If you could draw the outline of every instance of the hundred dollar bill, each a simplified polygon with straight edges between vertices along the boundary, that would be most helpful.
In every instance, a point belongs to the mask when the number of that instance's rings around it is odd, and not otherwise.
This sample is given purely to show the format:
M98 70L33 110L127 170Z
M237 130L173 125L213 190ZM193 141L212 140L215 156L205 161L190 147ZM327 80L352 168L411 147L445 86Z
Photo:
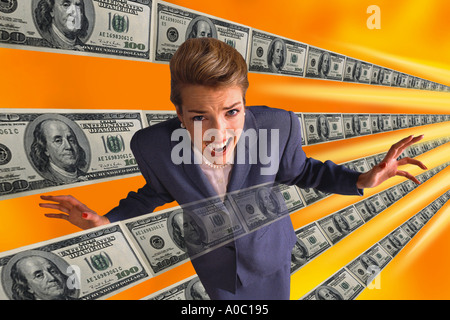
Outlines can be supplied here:
M148 127L161 122L168 120L177 116L176 111L162 111L144 110L143 112L143 116L145 120L145 124L144 125Z
M409 75L404 73L400 73L399 76L398 85L399 87L408 88L409 86Z
M301 128L301 135L302 135L301 139L302 145L306 145L305 130L304 122L302 113L294 113L298 116Z
M341 114L303 114L303 117L305 126L306 138L308 145L318 143L341 139L345 138L344 137L344 132Z
M402 198L402 194L398 188L398 186L394 186L390 188L381 192L380 191L380 196L383 200L386 205L386 206L390 206L401 198Z
M58 0L54 1L42 0L11 0L0 3L0 46L40 51L99 56L148 61L150 57L150 33L152 10L152 0L88 0L66 1Z
M423 90L427 90L428 89L428 85L429 81L424 79L422 79L421 84L421 88L419 89Z
M324 198L325 197L323 193L319 193L319 191L313 188L298 188L298 189L306 204L307 205L309 205Z
M419 217L419 214L416 214L407 221L404 223L408 226L408 230L405 230L408 234L411 237L415 235L424 225L424 221ZM409 229L409 234L408 232Z
M303 300L353 300L364 290L364 286L360 283L356 279L350 272L345 269L341 269L340 271L335 274L319 286L314 290L300 299Z
M416 226L409 222L411 221L407 221L400 226L407 235L411 238L416 234L418 230L414 227Z
M159 291L144 298L141 300L210 300L210 299L200 280L196 274L183 280Z
M343 123L345 130L345 137L347 138L365 135L371 134L370 115L368 114L343 114Z
M380 84L381 81L380 76L382 76L381 69L381 67L379 66L373 65L372 68L372 72L370 80L370 84Z
M399 72L395 71L392 71L391 77L390 81L391 79L390 83L392 87L398 87L399 85L400 78L399 76Z
M363 83L368 84L370 83L372 68L372 64L359 60L347 57L345 65L343 80L349 82Z
M154 62L168 63L179 46L188 39L193 38L210 37L218 39L228 44L237 50L244 58L247 62L250 28L245 26L175 5L161 1L156 2L156 26L154 38L155 43L154 48Z
M413 77L412 88L420 90L422 88L422 84L423 80L422 79L417 77Z
M381 81L380 84L386 86L391 86L394 79L393 80L394 71L390 69L384 68L382 68L381 71L383 74L380 78Z
M415 183L410 180L406 180L398 185L400 189L400 190L403 194L404 195L408 194L410 192L415 189L416 185Z
M369 156L365 158L367 163L369 167L369 169L371 169L376 165L382 161L385 156L385 155L383 152L382 154L378 154L370 156Z
M366 199L358 202L354 204L355 208L359 211L358 212L365 222L369 221L371 219L386 208L386 206L381 198L379 194L376 194Z
M333 244L335 244L364 223L363 219L359 215L357 211L353 206L350 206L326 217L321 219L317 222L320 227L324 232Z
M414 116L413 114L413 126L420 126L424 124L427 119L427 117L426 116L422 117L423 116L419 114L415 114Z
M120 178L131 175L139 175L139 170L129 145L131 138L136 131L142 128L141 111L71 110L9 109L0 109L0 150L4 156L0 158L0 199L3 199L60 189L78 184L84 184Z
M379 126L380 130L384 132L393 130L392 121L392 116L389 114L382 114L378 116L380 117L379 121Z
M236 209L236 211L248 232L251 232L261 227L286 216L290 213L298 210L304 206L303 202L296 191L295 187L287 187L283 185L261 185L230 194L230 198Z
M345 56L325 50L315 47L309 46L308 53L307 62L305 70L305 77L310 78L317 78L331 80L342 81L343 77L345 61Z
M439 200L436 200L420 211L419 214L422 214L427 220L431 219L434 215L439 209L441 205L440 202L438 206L438 204Z
M352 170L357 171L363 173L369 171L369 166L365 158L360 158L362 159L357 159L343 164L343 165Z
M395 114L391 114L390 117L391 115L391 124L392 130L396 130L399 129L399 115Z
M401 81L400 83L400 87L408 88L412 88L413 84L413 79L414 77L410 75L406 74L400 74Z
M192 203L186 204L182 206L183 214L183 233L186 246L190 259L194 259L206 253L224 245L244 235L250 231L246 229L248 221L245 222L240 219L239 214L233 206L230 194L226 194L223 199L220 197L214 197ZM250 211L250 205L246 208Z
M281 185L277 185L277 192L281 193L282 196L284 201L284 205L285 205L289 213L290 214L295 212L304 207L305 207L305 204L298 191L298 188L295 186L291 186L285 185L279 184Z
M313 259L320 254L332 246L329 241L324 234L322 230L318 227L316 223L312 223L297 230L295 232L297 239L296 243L292 251L291 256L291 274Z
M364 284L368 286L376 276L393 258L378 244L376 244L368 250L362 254L349 264L345 267L357 278Z
M430 124L439 122L443 122L441 121L439 121L437 117L443 115L438 115L424 114L426 115L421 115L422 119L422 125Z
M183 223L183 211L180 207L176 207L141 216L123 221L124 226L129 232L137 247L142 251L142 255L148 263L150 271L156 276L189 260L186 245L186 240L184 236Z
M383 239L379 241L379 243L383 248L386 252L387 252L393 257L395 257L398 253L406 244L411 238L402 228L399 227L396 229L384 238Z
M381 132L383 127L382 118L380 114L371 114L370 117L371 129L373 134Z
M423 225L425 225L428 220L428 218L421 212L418 213L414 216L417 217L418 220L422 222Z
M150 278L149 273L119 224L112 224L84 231L67 236L6 252L0 253L0 269L1 275L0 300L69 300L78 299L89 300L104 299L140 282Z
M436 83L432 82L433 81L428 81L426 86L426 90L434 91L436 87Z
M402 128L408 128L409 126L408 119L408 115L404 114L400 114L399 117L399 127Z
M413 114L408 114L407 117L408 125L409 127L413 127L414 126L413 123Z
M366 134L371 134L370 119L370 115L346 114L342 115L343 122L343 126L345 138L349 138L356 137Z
M295 41L257 30L252 29L252 35L251 48L249 64L249 71L252 72L269 73L303 77L307 48L306 44Z

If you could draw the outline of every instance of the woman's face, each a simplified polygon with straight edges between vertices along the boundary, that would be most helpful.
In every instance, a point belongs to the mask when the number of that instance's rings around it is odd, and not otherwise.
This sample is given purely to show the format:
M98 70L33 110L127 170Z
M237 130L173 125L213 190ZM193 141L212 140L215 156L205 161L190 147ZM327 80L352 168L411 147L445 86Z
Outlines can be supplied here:
M238 140L243 129L245 120L245 109L242 89L237 86L233 86L222 88L214 88L198 85L190 85L183 88L181 92L182 103L181 110L177 109L177 113L180 120L184 125L190 134L194 144L207 160L216 164L224 164L233 160L234 151Z

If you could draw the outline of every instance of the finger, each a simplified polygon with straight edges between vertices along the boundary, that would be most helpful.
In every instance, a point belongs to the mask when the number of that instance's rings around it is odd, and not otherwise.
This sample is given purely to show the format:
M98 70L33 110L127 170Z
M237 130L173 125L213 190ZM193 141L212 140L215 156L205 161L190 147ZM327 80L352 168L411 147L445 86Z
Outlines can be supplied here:
M47 217L50 218L54 218L59 219L68 220L69 216L64 214L49 213L47 214L43 214Z
M405 157L398 161L398 164L401 165L411 164L419 166L420 168L424 170L428 170L428 168L420 161L419 160L407 157Z
M405 144L409 142L413 139L413 135L403 138L403 139L392 145L388 152L386 156L386 158L395 159L402 153L398 151L401 149L400 148Z
M402 154L405 149L414 144L423 139L424 135L420 135L413 138L408 142L407 142L402 146L401 146L399 151L402 151L397 155L399 156Z
M77 199L70 195L61 195L55 196L47 195L43 195L42 194L41 199L55 202L62 203L68 203L72 205L72 206L78 204L79 202Z
M412 175L408 172L400 170L398 170L396 174L396 175L405 177L414 182L417 184L420 184L420 182Z
M50 203L40 203L39 206L45 208L53 209L61 211L68 214L70 210L62 205L58 204Z
M398 158L405 150L407 148L411 145L415 143L423 138L423 134L422 136L416 136L418 137L410 136L409 135L408 139L404 140L402 144L398 146L395 158Z

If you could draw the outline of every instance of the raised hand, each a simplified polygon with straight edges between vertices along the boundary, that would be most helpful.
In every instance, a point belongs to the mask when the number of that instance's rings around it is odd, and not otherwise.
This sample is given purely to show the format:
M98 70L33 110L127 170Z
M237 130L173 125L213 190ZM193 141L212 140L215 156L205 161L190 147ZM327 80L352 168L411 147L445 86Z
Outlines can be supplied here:
M361 189L364 188L370 188L375 187L390 178L396 176L402 176L408 178L417 184L421 184L415 177L408 172L399 169L398 167L403 165L410 164L416 165L425 170L428 168L423 163L415 159L407 157L397 160L397 159L403 152L406 148L422 139L423 135L415 137L410 136L403 139L391 146L384 159L380 163L376 165L369 171L360 175L356 186Z
M106 217L99 215L71 195L60 195L56 196L44 195L40 197L43 200L50 201L53 203L40 203L39 206L45 208L61 211L58 213L46 213L45 216L49 218L63 219L82 229L87 229L110 223Z

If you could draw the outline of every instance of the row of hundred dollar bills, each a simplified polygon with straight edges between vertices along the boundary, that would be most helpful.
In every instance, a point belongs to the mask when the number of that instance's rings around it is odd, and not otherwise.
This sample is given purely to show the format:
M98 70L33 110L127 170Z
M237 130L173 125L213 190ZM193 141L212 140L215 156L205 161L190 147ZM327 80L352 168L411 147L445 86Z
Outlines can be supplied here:
M36 244L0 253L0 299L14 300L53 299L81 299L90 300L107 298L198 257L302 209L306 203L297 187L282 185L260 185L202 201L163 210ZM372 196L296 231L298 241L292 253L292 270L296 270L416 187L408 180L379 194ZM181 284L153 294L146 298L205 299L207 295L197 277L191 277ZM422 174L417 178L423 183L446 167L446 163ZM30 281L36 277L47 281ZM333 227L338 233L331 232Z
M295 230L297 241L291 254L291 274L297 272L305 265L333 246L338 242L382 212L394 203L405 196L417 187L412 181L406 181L340 210L302 227ZM204 290L198 277L194 275L146 297L143 299L160 300L195 300L208 299L208 296ZM450 163L445 163L420 175L418 179L423 183L447 167ZM418 231L424 222L418 215L418 219L412 218L408 221L413 224L411 228ZM432 208L420 211L429 215ZM450 191L446 195L450 197Z
M395 87L450 92L449 86L438 83L374 64L276 35L166 2L155 0L81 0L69 2L63 6L60 1L38 0L8 0L0 2L0 46L5 47L22 49L137 60L159 63L167 63L177 49L186 39L201 37L214 37L232 46L240 52L247 62L250 72L264 73ZM61 5L59 10L52 10L57 5Z
M450 198L450 191L447 191L395 229L334 274L307 294L300 298L302 300L355 300L365 289L377 288L378 283L375 279L381 272L386 267L423 227L438 211Z
M166 111L116 110L0 109L0 200L44 192L59 190L77 185L82 185L111 180L141 174L130 148L130 141L135 132L145 127L176 117L176 112ZM392 119L400 119L399 123L411 126L450 120L450 115L380 115L360 114L355 116L361 120L354 122L346 119L354 119L354 115L338 114L304 114L298 113L299 119L304 129L303 141L305 145L312 144L319 140L319 127L326 127L319 124L323 116L329 128L328 142L339 137L343 139L356 136L348 133L344 128L353 128L356 122L362 128L371 128L361 134L375 133L375 119L381 119L387 123L393 123ZM50 150L51 145L46 142L52 137L49 127L55 132L68 132L69 153L65 159L58 160L58 155ZM426 148L432 146L427 144Z

